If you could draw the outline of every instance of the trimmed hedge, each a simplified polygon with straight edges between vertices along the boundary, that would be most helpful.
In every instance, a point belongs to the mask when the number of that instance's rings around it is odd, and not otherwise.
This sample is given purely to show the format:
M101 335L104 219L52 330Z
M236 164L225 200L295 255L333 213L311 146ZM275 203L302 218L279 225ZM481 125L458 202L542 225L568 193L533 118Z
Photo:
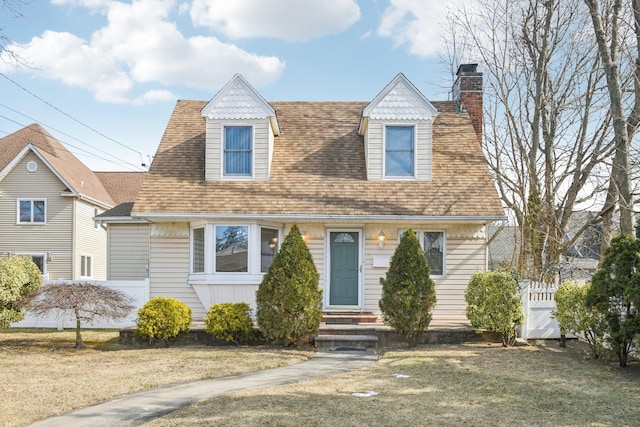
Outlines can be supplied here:
M224 303L211 306L205 319L205 326L206 332L212 335L218 340L237 344L248 341L253 336L253 325L250 316L251 311L248 304L244 303Z
M140 337L152 343L156 340L163 340L167 345L169 341L182 333L189 332L191 323L191 309L182 302L174 298L157 297L149 300L138 312L136 334Z

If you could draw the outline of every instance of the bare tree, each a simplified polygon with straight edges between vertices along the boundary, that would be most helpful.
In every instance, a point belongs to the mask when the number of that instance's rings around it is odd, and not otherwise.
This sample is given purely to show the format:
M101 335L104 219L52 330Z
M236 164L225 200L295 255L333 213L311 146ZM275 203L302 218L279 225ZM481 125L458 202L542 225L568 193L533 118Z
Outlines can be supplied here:
M604 79L599 57L593 49L593 36L583 31L589 17L580 11L580 0L549 0L542 2L535 0L479 0L480 5L471 9L462 6L451 14L451 21L462 40L463 49L456 47L455 52L463 50L465 57L481 61L485 77L485 115L484 152L496 179L500 197L513 214L520 231L520 251L516 267L521 275L533 278L550 277L557 271L562 257L580 233L567 240L567 232L575 210L595 202L595 198L603 191L599 176L607 174L605 161L610 157L612 149L610 130L611 117L606 96L601 89Z
M13 18L22 18L22 7L28 4L28 0L2 0L0 3L0 15L8 15ZM9 47L11 42L10 38L4 33L4 28L0 26L0 58L4 53L5 58L19 62L22 62Z
M613 125L615 150L606 204L603 210L604 227L608 244L611 234L614 208L617 200L620 212L620 231L630 235L634 235L634 208L631 161L630 153L631 141L637 130L640 118L640 0L604 0L601 4L600 0L584 0L591 18L593 30L597 44L597 50L606 79L607 91L609 97Z
M37 293L33 295L29 310L32 314L41 315L54 311L61 313L70 312L74 314L76 322L76 337L75 348L83 348L84 346L81 335L82 322L92 322L98 319L115 320L125 318L133 310L132 299L120 291L103 286L84 282L76 283L55 283L44 286Z

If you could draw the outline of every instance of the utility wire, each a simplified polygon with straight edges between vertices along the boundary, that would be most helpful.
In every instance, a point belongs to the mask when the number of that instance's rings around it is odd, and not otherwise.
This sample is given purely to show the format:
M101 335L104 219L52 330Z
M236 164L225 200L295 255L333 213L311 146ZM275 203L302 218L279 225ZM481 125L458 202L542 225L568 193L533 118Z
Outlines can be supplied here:
M81 125L101 136L131 151L138 154L143 158L143 154L139 151L132 148L106 135L90 126L73 117L39 96L30 91L21 85L4 74L0 72L0 75L21 89L42 102L64 115Z
M119 166L122 166L122 164L109 159L98 156L95 154L86 150L63 141L58 142L63 142L68 146L73 148L91 157L106 161ZM0 114L0 118L3 118L9 121L19 125L23 127L27 126ZM41 132L33 130L36 132L44 136L49 137L51 136ZM62 150L73 154L72 152L65 147L63 147ZM32 142L27 139L23 137L18 137L28 142ZM10 133L1 129L0 131L8 135ZM141 172L137 168L136 172Z
M38 120L16 110L10 107L0 103L0 106L5 108L34 122L44 125L47 129L51 129L76 141L115 159L123 164L125 164L136 168L140 168L137 164L133 164L110 153L85 142L54 127L39 121ZM96 156L94 157L102 160L111 161L105 158L93 155ZM0 117L4 118L18 124L20 124L4 116L0 115Z

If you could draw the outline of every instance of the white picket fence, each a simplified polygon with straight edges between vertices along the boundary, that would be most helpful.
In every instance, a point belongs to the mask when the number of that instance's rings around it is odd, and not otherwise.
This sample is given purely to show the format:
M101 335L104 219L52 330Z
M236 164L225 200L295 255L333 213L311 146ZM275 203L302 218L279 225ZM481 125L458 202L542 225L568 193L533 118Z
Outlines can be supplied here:
M551 317L552 312L556 307L554 296L558 288L557 284L550 284L528 281L524 281L520 284L525 315L525 322L518 335L526 339L555 339L560 338L560 329L557 320Z
M133 299L134 308L127 318L116 321L99 320L89 324L83 324L82 328L106 328L113 329L130 327L135 325L136 314L138 309L142 307L149 299L149 279L139 281L88 281L88 283L97 284L121 291ZM27 316L22 321L11 324L12 327L25 327L29 328L34 327L63 329L70 328L75 328L75 319L72 313L54 313L44 316L35 316L27 313ZM68 283L74 283L70 281L65 281ZM45 281L45 285L50 281ZM61 281L55 281L57 284Z

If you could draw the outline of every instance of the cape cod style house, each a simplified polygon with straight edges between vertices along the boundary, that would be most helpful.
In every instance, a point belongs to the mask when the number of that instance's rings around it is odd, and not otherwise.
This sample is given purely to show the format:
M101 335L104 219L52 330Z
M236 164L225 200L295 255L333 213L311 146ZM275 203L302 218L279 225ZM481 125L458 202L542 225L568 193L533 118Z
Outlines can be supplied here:
M454 101L430 102L403 74L399 74L370 102L267 102L240 74L235 76L209 101L178 101L172 114L148 174L134 204L123 205L101 215L112 237L109 271L140 270L147 257L151 296L177 297L192 308L194 318L203 318L212 303L247 302L255 309L255 291L293 223L301 230L320 274L324 311L379 313L380 283L402 233L410 227L417 232L436 283L437 304L433 314L434 322L466 322L464 292L472 273L487 268L486 224L506 218L481 149L482 74L467 65L459 70ZM145 242L136 267L131 265L134 254L129 245L136 241Z
M93 220L95 216L127 200L133 200L142 181L143 174L134 172L93 172L77 158L39 124L33 124L0 139L0 256L20 255L29 257L38 265L45 279L88 280L106 280L107 250L106 231Z

